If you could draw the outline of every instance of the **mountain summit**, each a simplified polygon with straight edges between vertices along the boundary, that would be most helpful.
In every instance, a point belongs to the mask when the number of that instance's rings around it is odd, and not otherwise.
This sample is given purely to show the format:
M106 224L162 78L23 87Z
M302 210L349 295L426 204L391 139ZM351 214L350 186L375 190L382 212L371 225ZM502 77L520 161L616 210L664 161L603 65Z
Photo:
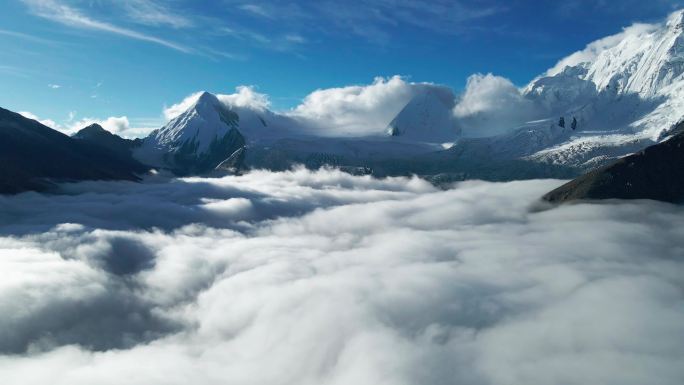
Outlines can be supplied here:
M453 114L454 102L454 96L449 92L444 92L440 89L425 89L412 98L390 123L386 131L390 136L404 139L436 143L453 141L459 136L460 132Z
M198 94L196 100L183 112L169 121L164 127L151 133L143 142L142 146L134 150L135 157L145 163L160 167L168 168L181 175L206 172L214 168L237 150L245 145L245 138L240 131L241 123L241 110L222 103L214 94L203 92Z

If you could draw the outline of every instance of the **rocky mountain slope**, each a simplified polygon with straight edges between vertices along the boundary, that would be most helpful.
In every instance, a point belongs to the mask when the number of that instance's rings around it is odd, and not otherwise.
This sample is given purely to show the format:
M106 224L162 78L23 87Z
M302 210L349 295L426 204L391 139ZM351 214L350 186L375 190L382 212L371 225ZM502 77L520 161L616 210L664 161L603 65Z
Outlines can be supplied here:
M246 140L241 130L247 128L251 135L267 134L268 127L267 122L251 110L247 113L243 110L230 107L220 102L216 96L203 91L189 108L144 139L141 145L133 150L134 156L142 162L157 167L168 168L180 175L197 174L212 170L237 150L246 145Z
M542 199L555 203L560 203L578 200L622 199L650 199L676 203L684 202L684 124L680 124L675 130L673 136L661 143L649 147L634 154L625 157L609 165L590 172L546 194Z
M106 130L101 126L96 123L83 128L73 135L72 137L80 141L104 147L114 152L123 157L132 157L133 150L142 144L142 139L125 139Z
M0 193L15 193L28 190L44 190L50 188L52 182L65 181L98 180L138 180L138 174L148 171L146 167L129 157L125 157L107 148L73 139L34 120L28 119L16 113L0 108L0 171Z
M534 161L565 165L587 170L656 143L662 139L662 133L684 118L684 10L671 14L663 24L638 24L628 28L623 32L589 45L586 50L569 56L544 75L532 81L523 91L525 97L548 115L548 119L538 125L553 123L561 117L568 121L575 118L578 124L568 135L559 137L549 142L546 147L529 154L526 158Z

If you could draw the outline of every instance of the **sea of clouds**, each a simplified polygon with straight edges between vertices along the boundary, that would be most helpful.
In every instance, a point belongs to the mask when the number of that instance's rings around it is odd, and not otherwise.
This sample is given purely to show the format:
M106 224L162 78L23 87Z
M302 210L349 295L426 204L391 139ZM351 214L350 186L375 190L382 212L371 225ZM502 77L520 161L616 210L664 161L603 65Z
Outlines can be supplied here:
M537 199L561 181L530 181L503 183L465 182L443 191L417 178L376 179L352 176L333 170L310 171L299 169L280 173L260 172L214 179L149 179L145 183L93 182L65 185L60 196L30 193L0 198L0 381L5 384L518 384L682 384L684 369L684 207L645 201L571 205L553 208L541 205Z

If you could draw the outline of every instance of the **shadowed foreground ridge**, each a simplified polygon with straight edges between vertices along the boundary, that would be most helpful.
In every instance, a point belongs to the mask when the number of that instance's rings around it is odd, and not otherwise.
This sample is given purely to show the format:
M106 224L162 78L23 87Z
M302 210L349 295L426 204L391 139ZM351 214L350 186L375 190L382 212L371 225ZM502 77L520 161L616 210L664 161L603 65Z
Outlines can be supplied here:
M141 145L143 139L126 139L112 133L111 133L98 124L94 123L80 130L71 137L76 139L106 148L124 158L132 159L132 149Z
M145 172L147 168L130 157L126 157L107 148L71 138L34 120L28 119L16 113L0 108L0 163L2 167L0 171L0 193L16 193L29 190L44 190L50 187L52 181L109 180L140 180L135 174Z
M684 202L684 123L680 123L672 132L674 136L663 142L649 147L639 152L620 159L612 164L590 172L546 194L542 199L555 203L560 203L577 200L624 199L648 199L676 203Z

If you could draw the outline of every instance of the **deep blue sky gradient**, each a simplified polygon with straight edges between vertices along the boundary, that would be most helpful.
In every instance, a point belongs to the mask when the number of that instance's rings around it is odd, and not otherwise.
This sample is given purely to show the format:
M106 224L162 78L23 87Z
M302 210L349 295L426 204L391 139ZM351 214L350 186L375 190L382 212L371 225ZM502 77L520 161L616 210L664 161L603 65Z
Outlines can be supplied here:
M156 124L164 107L199 89L230 94L237 85L256 85L259 91L269 95L276 111L291 108L310 92L318 88L370 83L375 76L403 75L412 80L435 82L461 90L469 74L491 72L523 85L567 55L594 40L618 32L634 22L660 21L684 1L521 1L418 1L398 0L326 1L149 0L6 0L0 6L0 107L29 112L64 123L72 111L77 118L127 115L134 124ZM106 28L60 19L59 12L64 11ZM165 41L161 43L125 35L130 32ZM111 27L125 29L127 33L106 30Z

